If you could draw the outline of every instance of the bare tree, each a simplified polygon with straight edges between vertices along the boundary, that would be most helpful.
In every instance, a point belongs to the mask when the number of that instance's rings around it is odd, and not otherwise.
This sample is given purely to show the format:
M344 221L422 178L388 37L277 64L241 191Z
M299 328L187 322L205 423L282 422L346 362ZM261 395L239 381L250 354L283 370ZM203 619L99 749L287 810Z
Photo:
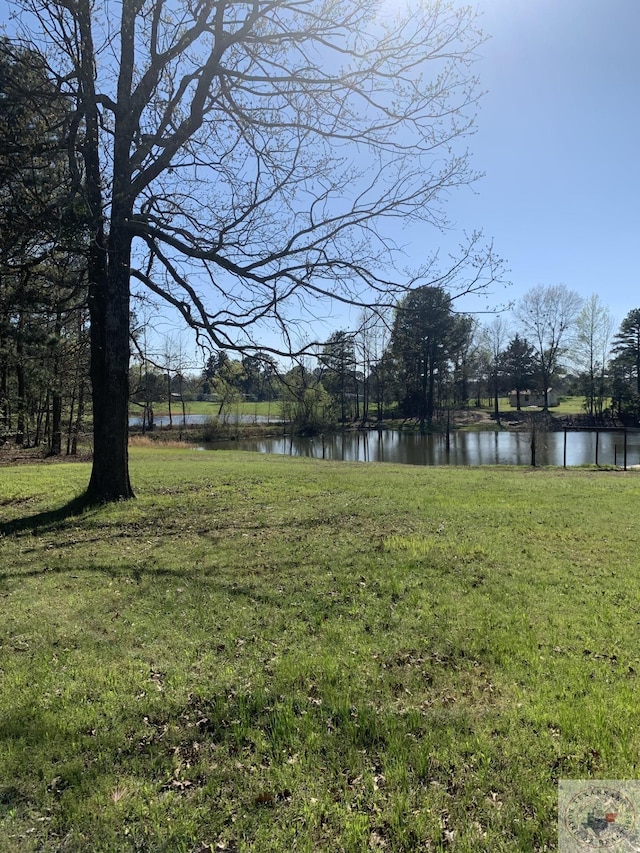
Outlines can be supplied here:
M483 328L481 334L482 343L489 357L491 376L491 382L494 405L494 415L498 424L500 423L499 396L502 361L508 338L509 330L508 323L502 315L498 314L487 324Z
M378 420L382 420L382 388L384 384L379 374L381 359L387 345L392 321L391 312L387 312L389 317L383 313L372 308L365 308L359 313L357 327L354 333L354 339L356 358L362 378L362 425L368 421L371 402L372 388L377 406L377 414Z
M116 8L101 0L16 0L25 13L19 38L46 49L52 75L74 106L76 138L68 138L78 189L89 211L91 238L88 262L95 457L87 496L95 501L132 497L127 455L128 341L131 290L140 283L167 301L214 347L248 353L264 348L258 337L278 327L283 343L271 351L287 353L294 349L292 327L327 312L326 301L358 306L392 299L411 285L433 284L478 291L499 274L499 265L476 233L448 269L436 274L433 265L398 279L394 264L395 249L387 222L402 219L438 227L446 223L442 201L450 190L475 180L465 148L457 144L473 131L478 89L472 65L483 38L471 10L450 2L418 2L402 17L385 18L374 0L209 0L171 4L161 0L123 0Z
M173 427L172 399L174 394L179 397L182 415L182 426L186 426L185 383L185 375L189 372L194 370L195 366L193 359L188 356L182 335L165 335L160 358L162 368L167 384L167 391L169 426ZM178 391L173 391L176 386Z
M578 294L562 285L544 286L540 285L528 291L516 306L516 315L521 324L526 336L534 347L540 381L544 395L544 410L548 409L548 391L553 377L559 366L572 326L582 306L582 299Z
M384 309L379 306L364 307L359 313L357 326L354 332L354 339L356 356L362 375L362 425L369 419L371 406L376 405L376 420L381 421L383 417L385 394L391 378L388 374L386 361L390 359L388 348L393 322L393 312L392 308Z
M577 318L575 340L573 350L574 360L581 373L581 377L584 382L585 406L590 415L601 415L606 392L606 367L608 360L615 326L613 316L595 292L584 304Z

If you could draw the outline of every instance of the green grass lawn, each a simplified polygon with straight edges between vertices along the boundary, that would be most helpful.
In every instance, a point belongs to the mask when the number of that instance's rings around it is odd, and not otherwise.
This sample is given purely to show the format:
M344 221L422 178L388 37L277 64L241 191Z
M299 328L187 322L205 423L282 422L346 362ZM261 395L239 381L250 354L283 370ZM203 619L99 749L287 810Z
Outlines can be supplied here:
M0 466L0 851L9 851L373 851L548 851L556 849L557 782L563 778L631 779L640 776L640 527L637 522L640 480L636 473L485 468L430 468L338 463L226 452L132 448L132 474L139 499L70 516L63 509L89 479L87 464Z
M243 402L231 402L225 406L224 412L233 415L238 414L248 416L272 417L276 419L281 418L280 401ZM190 401L185 404L185 410L188 415L209 415L213 417L218 417L219 403L199 401ZM168 405L165 401L153 403L154 417L168 416ZM182 415L182 408L180 403L174 401L172 405L172 416L178 423ZM133 417L142 417L142 407L131 404L129 414Z
M561 396L559 399L558 405L550 408L551 413L556 416L580 414L585 414L585 398L582 396Z
M585 398L582 396L564 396L559 398L559 402L557 406L552 406L549 410L552 415L557 416L585 414L584 404ZM499 411L504 414L515 411L515 407L510 406L509 397L503 397L499 399ZM493 412L493 406L488 406L487 411ZM528 410L524 403L522 405L523 410ZM537 407L537 411L542 411L542 407Z

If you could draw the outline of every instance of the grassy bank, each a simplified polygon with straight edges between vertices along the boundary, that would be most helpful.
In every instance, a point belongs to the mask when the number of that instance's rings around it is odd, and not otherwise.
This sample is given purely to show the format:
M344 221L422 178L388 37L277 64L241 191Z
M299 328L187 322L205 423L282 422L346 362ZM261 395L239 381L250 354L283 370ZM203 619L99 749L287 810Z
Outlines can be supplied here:
M499 469L447 469L345 464L244 454L132 448L132 471L137 501L67 516L63 504L79 493L89 477L87 464L0 467L0 678L0 851L431 851L538 851L555 849L558 778L637 778L640 774L640 595L638 506L640 483L637 473Z
M232 416L241 415L247 417L271 418L278 420L281 416L281 405L280 400L272 401L248 402L244 401L233 402L225 405L223 413ZM185 403L185 411L186 415L205 415L216 419L219 415L220 403L193 400ZM167 401L153 402L154 417L167 417L169 412ZM172 416L177 424L182 418L182 408L180 403L174 402L172 406ZM131 404L129 412L131 417L142 417L142 406Z

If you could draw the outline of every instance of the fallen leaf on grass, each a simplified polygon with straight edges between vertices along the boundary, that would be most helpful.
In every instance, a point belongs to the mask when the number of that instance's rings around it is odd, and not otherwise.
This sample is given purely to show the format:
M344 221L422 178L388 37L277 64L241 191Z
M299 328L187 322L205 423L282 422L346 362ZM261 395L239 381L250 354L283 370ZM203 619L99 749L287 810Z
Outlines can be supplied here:
M286 789L276 793L267 791L259 794L255 799L255 804L265 806L274 806L277 802L281 802L290 800L292 795L290 790Z
M370 835L369 842L369 848L375 850L379 850L387 848L387 842L378 832L372 831Z
M275 798L273 794L269 792L263 792L256 797L255 800L256 805L273 805L275 801Z

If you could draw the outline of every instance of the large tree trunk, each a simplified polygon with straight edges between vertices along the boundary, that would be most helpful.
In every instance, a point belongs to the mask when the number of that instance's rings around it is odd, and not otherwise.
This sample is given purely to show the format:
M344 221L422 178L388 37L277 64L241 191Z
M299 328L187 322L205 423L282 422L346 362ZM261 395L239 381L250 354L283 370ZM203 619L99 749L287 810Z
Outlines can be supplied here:
M86 495L90 502L105 502L134 497L128 470L129 335L130 271L131 238L127 225L131 212L131 203L127 197L130 186L129 145L120 123L129 121L125 110L116 115L113 172L114 176L108 244L106 239L100 161L99 121L94 77L95 57L91 27L91 8L89 0L81 0L77 5L77 17L82 37L81 68L85 121L84 157L87 175L86 188L92 222L92 239L88 255L90 334L90 371L92 387L94 452L92 472ZM130 78L133 58L131 38L133 18L129 15L120 35L123 41L121 65ZM118 95L122 94L122 72L118 84Z
M94 439L93 466L87 496L92 501L112 501L134 497L129 477L128 462L129 346L129 274L130 234L114 232L113 219L109 241L109 264L97 251L95 259L100 267L91 278L89 300L91 323L91 376L93 396L93 435Z
M435 408L435 372L432 361L430 361L429 366L428 388L426 412L427 420L430 426L433 420Z

